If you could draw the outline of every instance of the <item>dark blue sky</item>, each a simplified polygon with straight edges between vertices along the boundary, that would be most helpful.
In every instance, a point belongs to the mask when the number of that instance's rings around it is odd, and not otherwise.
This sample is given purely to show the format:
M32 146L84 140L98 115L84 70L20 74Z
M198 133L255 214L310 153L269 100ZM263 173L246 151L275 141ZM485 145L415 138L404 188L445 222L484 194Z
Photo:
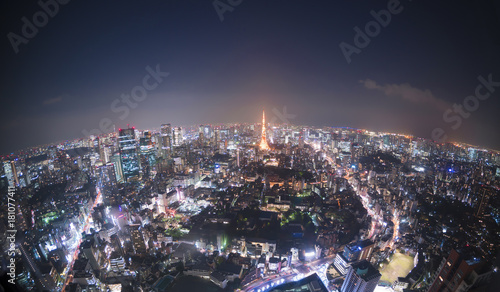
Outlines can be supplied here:
M81 1L73 0L60 8L27 44L20 44L16 55L8 37L9 32L22 36L23 16L30 20L41 9L37 1L9 1L1 3L2 79L0 90L2 98L0 132L3 138L0 153L7 153L21 148L84 136L81 131L99 128L100 119L109 118L119 129L128 123L140 128L159 127L163 122L178 125L233 122L259 122L261 108L266 108L269 121L286 107L292 123L319 126L346 126L408 133L430 139L433 128L441 128L454 140L500 149L499 125L500 87L455 129L450 128L455 123L443 121L443 113L455 103L461 104L479 86L478 75L500 81L500 2L490 0L460 1L399 1L403 10L392 18L359 54L353 54L351 63L347 62L339 46L342 41L354 45L355 25L363 29L366 23L373 20L370 10L387 9L388 1L244 0L220 20L212 1L193 0ZM155 68L171 73L124 119L110 109L113 101L142 83L147 66Z

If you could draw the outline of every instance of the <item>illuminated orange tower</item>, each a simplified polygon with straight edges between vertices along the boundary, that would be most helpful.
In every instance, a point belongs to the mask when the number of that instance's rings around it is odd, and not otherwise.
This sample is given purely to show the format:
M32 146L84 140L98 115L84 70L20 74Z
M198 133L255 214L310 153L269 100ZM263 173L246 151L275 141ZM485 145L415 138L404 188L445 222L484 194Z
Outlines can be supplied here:
M266 128L265 117L265 113L263 109L262 127L262 133L261 140L259 146L260 149L263 150L270 150L270 148L267 142L266 135Z

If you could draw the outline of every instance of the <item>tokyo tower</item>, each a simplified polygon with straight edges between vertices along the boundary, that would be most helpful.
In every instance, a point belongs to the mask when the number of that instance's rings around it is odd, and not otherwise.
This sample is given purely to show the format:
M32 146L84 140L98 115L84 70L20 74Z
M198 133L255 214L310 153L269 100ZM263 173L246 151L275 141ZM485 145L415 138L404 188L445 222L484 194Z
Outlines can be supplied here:
M270 150L270 148L267 141L266 136L266 128L265 117L265 113L263 109L262 126L262 133L261 140L259 146L260 149L263 150Z

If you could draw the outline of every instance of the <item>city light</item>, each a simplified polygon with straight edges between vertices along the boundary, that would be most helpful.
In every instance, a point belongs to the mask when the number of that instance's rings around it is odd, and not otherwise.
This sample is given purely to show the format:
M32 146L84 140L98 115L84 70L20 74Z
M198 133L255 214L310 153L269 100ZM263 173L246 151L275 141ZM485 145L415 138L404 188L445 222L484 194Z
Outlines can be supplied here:
M2 65L4 72L0 153L0 190L2 194L2 264L6 291L144 291L333 292L494 290L500 252L500 140L497 129L500 124L500 58L498 53L498 8L490 1L364 1L318 1L312 5L303 1L182 1L79 1L44 0L28 6L18 1L3 1L5 37Z

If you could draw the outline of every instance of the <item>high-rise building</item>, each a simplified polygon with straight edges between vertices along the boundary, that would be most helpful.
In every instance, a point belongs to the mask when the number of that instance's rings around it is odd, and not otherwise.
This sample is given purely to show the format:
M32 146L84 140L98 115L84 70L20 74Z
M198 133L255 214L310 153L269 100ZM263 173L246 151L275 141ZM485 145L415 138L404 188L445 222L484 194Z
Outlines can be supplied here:
M486 261L481 258L475 249L473 247L457 251L453 249L448 257L443 259L434 277L435 277L433 283L427 291L429 292L446 291L469 291L470 288L482 286L490 281L493 273L493 271L486 266Z
M26 242L22 242L18 246L21 252L22 259L28 270L39 278L42 276L38 263L39 262L35 260L37 255L37 254L34 255L33 251L37 252L36 251L33 247ZM38 255L38 259L40 258Z
M3 164L4 172L8 182L8 186L15 187L15 183L14 176L12 169L12 165L10 161L5 161Z
M140 230L139 231L139 226L131 226L131 228L133 228L131 232L131 237L134 250L136 254L144 254L147 252L147 248L144 239Z
M14 161L4 161L2 166L0 164L0 169L3 165L3 169L2 177L6 179L8 186L13 187L14 187L18 186L23 187L27 185L26 178L22 176L22 171L19 172L19 175ZM21 181L18 179L21 178Z
M214 144L216 151L219 151L220 146L219 143L221 139L220 136L220 129L215 129L214 132Z
M164 159L165 158L170 154L172 145L172 128L170 124L163 124L160 129L161 141L161 155Z
M89 261L90 265L91 266L93 270L99 270L100 266L99 267L99 262L101 258L101 254L93 238L88 238L83 241L82 242L80 246L81 251Z
M107 146L104 146L102 150L103 157L102 158L103 163L107 163L111 161L110 160L112 152L111 147Z
M175 127L173 130L173 146L178 146L182 145L183 141L182 127Z
M344 282L341 288L340 292L370 292L374 291L381 277L381 275L367 260L363 260L358 262L354 263L350 266Z
M107 158L104 152L105 144L104 146L103 140L98 137L95 140L97 144L97 146L95 150L98 154L99 153L100 160L105 164L108 162L106 159Z
M19 184L19 179L17 169L14 161L11 161L11 166L12 172L16 186L19 186L20 182Z
M57 285L56 279L57 281L58 274L55 268L52 264L43 264L40 269L41 273L41 277L38 278L38 282L40 290L47 291L54 291Z
M203 128L203 125L200 125L199 127L198 136L198 140L201 146L202 145L203 145L205 141L205 136Z
M114 186L118 183L117 182L115 171L115 168L112 162L108 164L104 165L98 167L98 173L99 183L103 186Z
M155 162L154 145L153 147L151 132L149 131L144 131L143 135L144 136L140 138L140 146L141 162L144 168L145 165L150 166L152 166Z
M110 256L109 261L110 268L113 272L118 273L124 273L125 269L125 261L123 257L119 252L115 251L113 251Z
M239 169L240 165L240 150L238 147L236 150L237 151L236 158L237 166Z
M212 129L211 125L205 125L203 128L203 132L204 136L206 139L210 139L212 136Z
M358 260L365 260L370 261L373 250L375 246L375 244L373 241L369 240L363 240L365 241L361 241L358 245L359 248L361 248L360 254Z
M121 159L122 171L125 181L132 177L135 177L139 176L140 170L137 142L135 138L135 128L119 129L119 136L118 138L120 154Z
M120 155L116 154L112 156L111 156L110 160L114 167L116 179L117 182L122 182L123 178L123 171L122 173L123 168L122 167Z
M340 273L340 274L345 275L349 270L350 265L355 262L355 260L350 260L345 257L344 254L340 253L338 254L337 254L334 260L334 265L336 268Z
M122 245L120 240L116 233L110 236L110 241L112 248L113 246L114 251L118 252L119 254L123 256L124 254Z
M345 246L343 256L349 261L357 261L361 250L361 248L360 248L354 244L350 245L347 245Z
M372 252L374 247L374 242L371 242L373 241L366 239L368 240L359 241L353 244L351 244L347 245L344 249L344 257L349 261L366 260L370 261Z
M494 196L494 191L491 187L485 186L481 186L479 189L479 193L477 194L477 198L474 215L479 218L482 218L487 207L489 203L490 198Z
M339 272L344 275L348 272L350 266L354 263L358 261L365 260L370 261L372 252L375 244L371 240L367 240L359 241L353 244L345 245L343 253L338 253L334 261L334 265Z

